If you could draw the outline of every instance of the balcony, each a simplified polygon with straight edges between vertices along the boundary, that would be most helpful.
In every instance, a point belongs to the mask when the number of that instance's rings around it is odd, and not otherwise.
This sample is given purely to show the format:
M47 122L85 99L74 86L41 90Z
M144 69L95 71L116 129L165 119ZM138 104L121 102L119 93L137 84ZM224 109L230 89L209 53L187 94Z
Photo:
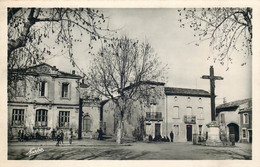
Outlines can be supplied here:
M184 115L184 123L189 124L196 124L196 116L192 115Z
M162 116L162 112L146 112L146 121L162 121L163 120Z

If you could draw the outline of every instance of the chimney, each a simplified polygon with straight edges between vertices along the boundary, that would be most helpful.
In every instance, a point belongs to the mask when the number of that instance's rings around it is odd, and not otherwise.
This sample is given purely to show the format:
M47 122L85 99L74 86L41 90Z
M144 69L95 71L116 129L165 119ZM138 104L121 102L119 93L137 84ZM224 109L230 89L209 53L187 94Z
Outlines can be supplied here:
M227 103L226 98L225 96L223 99L223 104Z

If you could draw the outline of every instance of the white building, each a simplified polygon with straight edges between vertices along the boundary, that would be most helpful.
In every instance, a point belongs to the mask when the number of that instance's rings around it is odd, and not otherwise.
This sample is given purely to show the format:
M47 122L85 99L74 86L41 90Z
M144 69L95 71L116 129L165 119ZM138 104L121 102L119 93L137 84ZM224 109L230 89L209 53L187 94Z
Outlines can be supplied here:
M139 125L138 117L144 116L145 120L144 124L146 133L147 136L151 135L154 139L155 136L161 135L162 137L167 136L170 138L170 132L173 131L174 135L174 141L179 142L192 141L193 134L197 134L206 135L206 124L211 121L210 100L210 96L209 92L203 90L197 89L176 88L172 87L165 87L163 83L150 82L151 85L156 85L162 92L163 96L159 99L156 100L147 107L145 106L141 106L138 102L134 105L135 111L131 115L132 117L130 121L125 120L124 125L125 135L129 137L133 137L133 132ZM106 123L106 135L115 135L117 126L115 118L114 111L115 110L111 101L104 105L103 115L103 119L102 121Z

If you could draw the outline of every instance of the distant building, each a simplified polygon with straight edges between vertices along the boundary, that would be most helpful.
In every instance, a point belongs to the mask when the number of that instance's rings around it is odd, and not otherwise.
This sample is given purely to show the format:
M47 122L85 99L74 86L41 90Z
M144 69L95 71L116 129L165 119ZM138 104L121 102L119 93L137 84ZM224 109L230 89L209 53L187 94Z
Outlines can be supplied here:
M173 88L167 87L165 88L166 106L165 112L166 114L166 121L165 119L166 128L165 130L168 135L172 130L174 134L174 141L178 141L182 142L187 141L192 141L192 134L196 134L206 136L207 127L206 126L211 120L210 99L210 95L208 91L197 89Z
M252 105L252 99L251 98L247 99L239 100L222 104L216 107L216 115L217 115L216 119L218 123L219 123L221 128L227 135L228 137L230 134L234 134L235 136L235 140L236 142L241 141L242 137L241 124L240 111L244 111L243 110L251 107Z
M83 100L82 111L82 137L85 138L96 138L97 136L97 130L101 127L100 120L100 113L101 101L97 94L89 89L89 86L83 83L81 83L80 86L80 96Z
M240 140L241 142L252 143L252 106L248 105L250 106L247 108L242 109L239 111L240 119Z
M140 118L144 117L144 125L145 131L147 136L151 135L154 138L159 135L171 138L170 137L170 132L173 131L174 135L174 141L179 142L192 141L193 134L197 134L206 135L206 124L211 121L210 102L210 96L209 92L203 90L197 89L176 88L170 87L165 87L163 83L159 83L153 82L148 84L156 86L158 90L162 91L162 97L159 99L155 99L151 102L149 106L145 106L141 105L137 102L133 105L134 110L131 114L130 120L124 122L125 136L132 137L135 129L139 126L140 122ZM113 105L112 101L108 101L103 108L103 117L102 121L106 123L106 131L107 135L115 135L117 127L117 122L115 112L114 114L115 109Z

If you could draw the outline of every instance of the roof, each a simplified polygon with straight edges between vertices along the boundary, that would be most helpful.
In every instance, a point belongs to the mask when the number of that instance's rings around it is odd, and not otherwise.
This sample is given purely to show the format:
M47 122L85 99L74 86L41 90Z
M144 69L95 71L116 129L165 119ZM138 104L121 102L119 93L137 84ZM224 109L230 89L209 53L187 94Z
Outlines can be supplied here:
M150 80L146 81L141 81L142 84L155 85L159 85L163 86L166 84L163 82L149 81Z
M135 87L137 87L141 85L150 85L163 86L166 84L163 82L149 81L150 80L146 81L142 81L131 84L123 89L123 90L127 90L131 89Z
M58 70L55 66L52 66L46 63L42 63L34 66L32 66L27 69L26 68L26 73L29 75L36 75L40 74L51 75L55 77L64 78L72 78L77 79L81 78L81 76L74 74L69 73Z
M176 95L191 96L206 97L210 97L210 93L207 91L200 89L191 89L183 88L169 87L165 87L165 94L168 95Z
M240 110L239 113L251 113L252 111L252 106L245 108Z
M250 102L251 103L252 102L252 98L248 98L248 99L239 100L226 103L220 105L216 107L216 109L220 109L229 108L238 107L243 104L246 103Z
M238 100L222 104L216 107L216 114L219 115L217 114L223 111L236 111L240 105L247 103L249 103L249 107L252 106L252 98L247 98L249 99Z

